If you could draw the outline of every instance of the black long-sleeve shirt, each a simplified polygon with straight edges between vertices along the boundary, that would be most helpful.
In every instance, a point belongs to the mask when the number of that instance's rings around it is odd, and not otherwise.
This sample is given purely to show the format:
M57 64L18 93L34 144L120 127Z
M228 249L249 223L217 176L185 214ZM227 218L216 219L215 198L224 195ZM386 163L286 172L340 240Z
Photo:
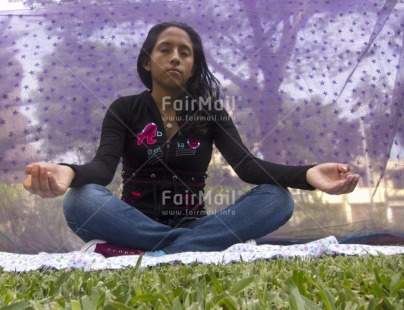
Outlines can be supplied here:
M190 199L191 193L200 197L204 190L206 174L211 158L214 144L239 177L247 183L256 184L271 183L286 187L305 189L315 189L306 181L306 172L311 166L287 166L264 161L253 156L244 145L231 118L225 109L216 108L210 111L208 122L208 133L198 140L187 137L180 129L168 142L160 112L153 100L148 90L138 95L122 97L111 104L103 121L100 145L93 160L83 165L69 165L75 172L75 177L70 187L77 187L90 183L106 185L111 182L119 162L122 157L123 169L122 174L124 182L122 200L137 208L149 216L164 222L170 216L167 210L204 210L203 199ZM182 199L172 199L175 194L181 195ZM203 213L193 212L193 216L200 217Z

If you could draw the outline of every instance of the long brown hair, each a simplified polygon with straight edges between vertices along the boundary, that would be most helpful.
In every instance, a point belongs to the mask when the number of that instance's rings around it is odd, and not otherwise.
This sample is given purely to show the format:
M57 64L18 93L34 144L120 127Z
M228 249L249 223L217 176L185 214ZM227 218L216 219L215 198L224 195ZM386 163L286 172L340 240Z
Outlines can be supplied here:
M194 61L193 74L185 86L183 97L184 107L187 107L177 113L182 132L191 137L197 138L205 134L207 130L207 125L206 116L211 115L211 104L201 105L200 104L192 105L185 104L185 101L189 102L193 100L194 102L199 103L214 102L220 98L222 90L221 84L208 68L200 36L195 30L186 24L180 22L173 21L157 24L150 29L141 49L140 53L138 57L137 66L138 73L141 80L148 89L152 90L152 81L151 72L144 69L143 65L150 60L150 56L160 34L166 29L170 27L176 27L185 31L189 36L193 47Z

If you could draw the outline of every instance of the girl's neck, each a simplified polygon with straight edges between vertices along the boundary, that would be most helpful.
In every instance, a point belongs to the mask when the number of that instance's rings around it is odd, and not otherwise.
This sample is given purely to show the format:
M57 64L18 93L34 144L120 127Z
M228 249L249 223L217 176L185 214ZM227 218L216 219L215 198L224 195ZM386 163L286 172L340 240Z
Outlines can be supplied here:
M174 108L173 107L173 102L178 99L179 99L183 92L181 91L174 91L170 93L168 92L161 92L155 89L153 89L151 93L151 95L154 101L160 110L165 110Z

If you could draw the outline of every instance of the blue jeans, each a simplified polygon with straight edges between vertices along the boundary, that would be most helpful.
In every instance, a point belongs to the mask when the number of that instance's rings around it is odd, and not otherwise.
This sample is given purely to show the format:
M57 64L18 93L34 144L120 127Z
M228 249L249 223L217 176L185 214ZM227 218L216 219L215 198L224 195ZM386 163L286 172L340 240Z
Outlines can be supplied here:
M155 221L113 195L103 186L95 184L89 184L78 188L69 189L64 201L64 212L67 223L74 233L86 242L93 239L101 239L120 246L149 251L163 250L169 253L176 253L190 251L221 251L234 244L261 237L274 231L287 222L293 214L294 204L291 194L287 189L279 186L266 184L257 186L242 195L235 203L223 210L191 222L185 226L173 228Z

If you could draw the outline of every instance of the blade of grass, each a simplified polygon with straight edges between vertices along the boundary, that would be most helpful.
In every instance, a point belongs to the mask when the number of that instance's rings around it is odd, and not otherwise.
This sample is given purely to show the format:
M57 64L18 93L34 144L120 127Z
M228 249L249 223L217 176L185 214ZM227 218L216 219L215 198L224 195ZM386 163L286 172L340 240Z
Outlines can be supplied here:
M246 289L253 283L255 278L253 277L248 277L243 279L242 279L235 283L230 289L230 293L234 295L236 295L240 293L242 291Z
M133 308L134 307L130 307L122 303L114 301L111 300L111 301L106 302L115 309L122 310L132 310Z
M72 310L79 310L83 309L81 307L80 301L78 300L71 300L71 304Z
M404 287L404 279L402 279L402 275L401 273L397 273L392 279L390 285L390 295L391 297L395 297L397 296L399 291Z
M317 283L310 275L305 275L305 278L319 290L319 293L325 307L325 309L330 310L336 310L334 299L332 295L322 282L319 280L317 280L321 283Z
M26 308L27 307L27 303L25 301L21 301L19 302L15 302L17 303L10 304L1 308L3 310L22 310Z
M295 282L291 278L287 283L289 299L289 305L291 310L304 310L305 308L303 299Z
M222 286L218 280L214 272L211 267L210 265L208 268L208 273L210 280L210 281L214 286L218 294L220 294L224 291Z

